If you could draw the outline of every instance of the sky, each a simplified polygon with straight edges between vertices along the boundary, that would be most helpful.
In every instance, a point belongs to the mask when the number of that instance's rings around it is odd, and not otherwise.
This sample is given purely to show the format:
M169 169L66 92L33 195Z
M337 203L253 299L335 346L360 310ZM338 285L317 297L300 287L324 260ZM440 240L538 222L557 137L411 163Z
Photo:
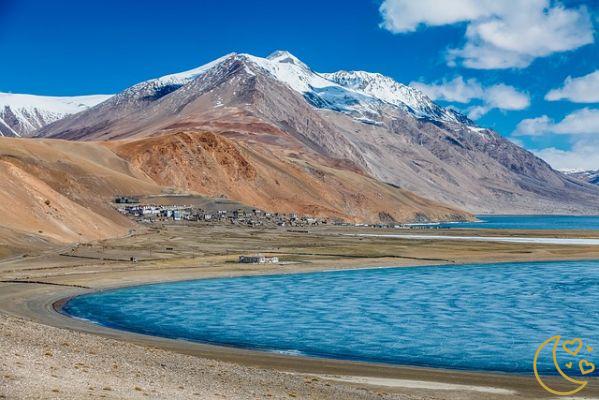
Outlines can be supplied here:
M492 128L543 158L557 169L599 169L599 47L597 33L599 22L599 0L383 0L221 1L89 0L0 0L0 92L54 95L112 94L144 80L196 67L230 52L242 52L264 57L278 49L290 51L317 72L330 72L342 69L378 72L419 88L439 103L462 111L482 126Z

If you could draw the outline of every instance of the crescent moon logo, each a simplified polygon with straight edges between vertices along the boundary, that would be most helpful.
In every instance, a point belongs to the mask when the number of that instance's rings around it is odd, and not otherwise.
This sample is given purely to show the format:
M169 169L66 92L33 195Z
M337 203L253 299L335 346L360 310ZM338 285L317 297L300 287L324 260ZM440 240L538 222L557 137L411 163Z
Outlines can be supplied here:
M547 391L553 394L561 396L571 396L581 391L586 387L588 382L575 379L567 375L561 368L557 359L557 352L561 339L559 334L548 339L538 347L535 353L533 363L533 368L535 377L539 384ZM569 391L562 391L551 388L545 383L539 374L537 364L540 353L546 347L552 343L553 341L552 353L552 357L555 368L559 375L567 381L577 386ZM582 346L581 338L568 341L564 341L564 345L568 351L567 345L576 344L576 355ZM584 361L593 367L593 371L595 366L585 360ZM567 351L569 354L573 354L574 352ZM580 343L580 347L578 347L578 343Z

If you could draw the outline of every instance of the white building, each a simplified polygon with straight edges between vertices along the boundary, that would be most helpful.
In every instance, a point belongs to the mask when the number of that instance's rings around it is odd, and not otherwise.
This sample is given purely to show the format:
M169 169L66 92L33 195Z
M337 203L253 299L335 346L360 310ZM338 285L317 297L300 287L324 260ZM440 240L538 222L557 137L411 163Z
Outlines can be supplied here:
M250 256L240 256L239 259L239 263L265 264L276 263L280 262L279 261L278 257L274 256L275 257L267 257L263 255L252 255Z

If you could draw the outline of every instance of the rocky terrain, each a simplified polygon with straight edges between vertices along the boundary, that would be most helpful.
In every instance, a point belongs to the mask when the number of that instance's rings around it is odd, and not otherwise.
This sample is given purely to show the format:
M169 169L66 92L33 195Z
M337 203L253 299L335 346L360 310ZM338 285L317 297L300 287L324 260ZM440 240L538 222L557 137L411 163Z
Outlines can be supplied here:
M25 137L33 135L35 131L43 126L61 119L68 115L80 112L94 106L110 97L107 95L99 95L68 97L59 97L37 96L20 94L0 93L0 136L17 137Z
M583 214L599 212L599 189L555 171L546 163L493 131L479 127L459 113L440 107L418 91L379 74L345 71L320 75L288 52L277 52L265 59L245 54L231 54L196 69L139 83L96 106L41 128L36 135L73 140L109 140L154 137L184 130L211 132L236 144L275 158L284 153L297 160L318 162L324 165L333 165L413 192L425 198L477 213L544 213ZM179 152L191 152L195 148L179 148Z
M0 321L0 349L7 351L0 362L0 372L3 378L0 382L0 399L71 399L78 400L84 398L141 399L151 398L186 399L196 398L207 399L249 399L262 398L285 399L293 398L348 399L403 399L408 397L383 390L372 390L367 393L349 385L307 376L248 367L151 348L147 348L128 343L50 327L25 320L4 316ZM410 396L411 400L425 397Z
M307 154L301 156L294 151L301 151L301 144L289 139L288 147L268 147L237 141L230 137L209 132L183 131L150 138L120 141L109 141L104 143L134 167L146 173L159 185L172 187L213 197L225 197L266 210L348 220L353 222L453 220L471 218L467 213L424 199L410 192L379 181L343 165Z

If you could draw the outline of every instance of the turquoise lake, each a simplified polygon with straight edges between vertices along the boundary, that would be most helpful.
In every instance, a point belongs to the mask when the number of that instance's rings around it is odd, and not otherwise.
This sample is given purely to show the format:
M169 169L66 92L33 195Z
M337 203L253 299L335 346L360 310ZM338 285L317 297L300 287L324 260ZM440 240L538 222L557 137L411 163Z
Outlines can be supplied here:
M290 354L419 366L524 373L532 372L532 359L537 346L556 333L566 338L579 337L599 350L599 261L570 261L565 262L505 263L475 265L372 269L284 275L212 279L138 286L85 295L71 299L62 310L66 313L105 326L144 334ZM551 374L554 370L548 360L542 360L540 370Z
M448 228L479 228L492 229L543 230L551 229L560 230L599 230L599 216L564 216L542 215L532 215L528 216L518 215L478 215L477 218L482 222L446 223L437 224L441 227Z

